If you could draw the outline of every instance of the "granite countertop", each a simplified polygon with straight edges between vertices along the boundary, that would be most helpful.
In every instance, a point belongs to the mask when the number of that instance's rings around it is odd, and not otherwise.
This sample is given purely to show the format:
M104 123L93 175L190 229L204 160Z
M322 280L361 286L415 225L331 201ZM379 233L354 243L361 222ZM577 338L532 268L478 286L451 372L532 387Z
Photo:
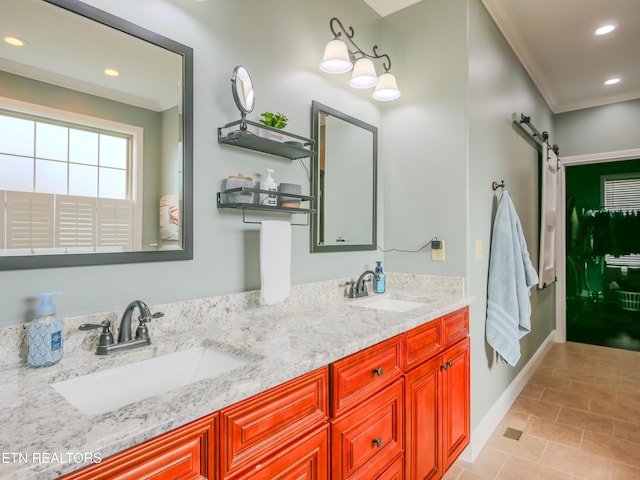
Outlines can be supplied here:
M88 454L90 459L99 454L102 459L313 370L431 320L470 304L470 299L461 295L436 294L403 289L387 292L384 296L424 302L424 306L403 313L367 308L358 305L371 300L366 298L354 300L344 299L323 304L260 307L232 314L226 318L202 319L189 327L155 335L151 326L152 345L99 358L89 349L68 352L65 344L65 357L57 366L41 369L31 369L23 365L2 369L0 381L0 446L0 479L52 479L80 468L87 463L69 460L69 454ZM71 405L48 384L200 345L212 345L250 360L246 365L213 378L205 379L100 415L87 416ZM189 322L190 318L180 318L179 322Z

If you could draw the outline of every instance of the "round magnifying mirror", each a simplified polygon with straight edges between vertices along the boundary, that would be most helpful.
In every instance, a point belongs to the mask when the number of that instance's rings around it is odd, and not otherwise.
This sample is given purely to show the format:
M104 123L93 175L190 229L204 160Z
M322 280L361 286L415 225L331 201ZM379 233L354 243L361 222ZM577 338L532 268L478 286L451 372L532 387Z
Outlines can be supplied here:
M232 84L232 92L236 105L241 112L243 119L246 114L253 112L255 100L252 80L247 70L242 66L236 66L233 71L231 80Z

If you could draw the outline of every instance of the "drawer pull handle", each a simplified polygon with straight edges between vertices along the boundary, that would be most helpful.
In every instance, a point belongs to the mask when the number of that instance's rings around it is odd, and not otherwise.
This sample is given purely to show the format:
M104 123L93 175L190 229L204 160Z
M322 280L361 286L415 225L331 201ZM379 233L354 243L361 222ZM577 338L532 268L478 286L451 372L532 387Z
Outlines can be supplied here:
M373 439L372 443L379 448L383 447L382 446L383 441L381 437L380 437L376 439Z
M452 367L453 366L453 362L452 361L448 361L447 364L448 367Z
M382 376L383 374L383 368L381 367L373 370L373 374L376 374L378 376Z

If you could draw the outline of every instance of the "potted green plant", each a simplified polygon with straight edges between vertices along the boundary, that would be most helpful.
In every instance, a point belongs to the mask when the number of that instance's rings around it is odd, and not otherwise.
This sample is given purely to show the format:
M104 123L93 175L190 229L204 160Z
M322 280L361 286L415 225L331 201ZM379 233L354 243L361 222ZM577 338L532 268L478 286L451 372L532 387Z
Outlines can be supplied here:
M283 129L286 125L288 120L285 114L279 113L265 112L261 114L262 118L258 120L266 126L278 129ZM267 130L260 130L260 135L266 138L277 141L282 142L284 141L284 137L282 134Z
M286 126L288 119L285 114L279 113L265 112L261 114L262 119L258 120L263 124L267 126L279 129L283 129Z

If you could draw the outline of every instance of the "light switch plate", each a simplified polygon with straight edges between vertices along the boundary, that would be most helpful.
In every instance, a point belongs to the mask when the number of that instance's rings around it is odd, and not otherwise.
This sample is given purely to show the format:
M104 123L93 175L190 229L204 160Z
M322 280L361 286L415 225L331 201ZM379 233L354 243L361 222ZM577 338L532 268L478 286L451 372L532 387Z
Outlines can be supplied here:
M475 243L475 260L480 262L483 258L483 241L481 240L476 240Z
M441 243L441 248L439 249L433 249L431 250L432 254L432 261L445 261L445 241L440 239Z

